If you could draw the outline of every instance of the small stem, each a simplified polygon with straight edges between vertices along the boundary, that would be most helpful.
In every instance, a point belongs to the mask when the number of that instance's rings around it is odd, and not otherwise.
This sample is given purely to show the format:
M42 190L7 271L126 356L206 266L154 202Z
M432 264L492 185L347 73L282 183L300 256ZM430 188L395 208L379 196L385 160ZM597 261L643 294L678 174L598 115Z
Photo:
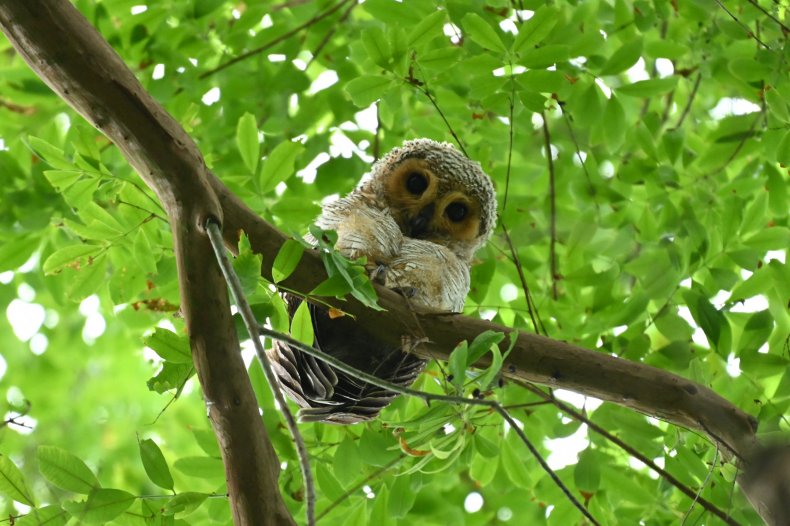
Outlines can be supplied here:
M690 111L690 109L694 100L701 82L701 72L698 72L693 87L683 111L678 121L675 125L675 128L680 128Z
M555 171L551 148L551 139L545 112L541 112L543 123L543 130L545 149L549 171L550 225L550 268L552 288L552 298L558 300L557 280L558 274L557 268L556 245L556 198Z
M235 57L220 65L199 75L198 78L202 80L237 63L250 57L261 53L286 40L300 31L313 25L335 12L348 2L348 0L342 0L330 8L280 36L265 44ZM356 0L350 0L351 1L356 2Z
M715 0L716 4L747 32L747 35L754 39L754 40L765 48L770 50L770 47L766 44L753 32L749 26L745 24L740 20L719 0Z
M316 525L315 510L316 493L306 445L300 433L296 422L279 387L279 383L266 355L256 329L258 324L250 306L243 292L241 284L225 252L224 242L220 225L212 218L207 221L205 227L224 277L233 298L238 308L252 342L268 383L273 392L275 400L279 405L289 430L295 442L305 486L307 525L312 526Z

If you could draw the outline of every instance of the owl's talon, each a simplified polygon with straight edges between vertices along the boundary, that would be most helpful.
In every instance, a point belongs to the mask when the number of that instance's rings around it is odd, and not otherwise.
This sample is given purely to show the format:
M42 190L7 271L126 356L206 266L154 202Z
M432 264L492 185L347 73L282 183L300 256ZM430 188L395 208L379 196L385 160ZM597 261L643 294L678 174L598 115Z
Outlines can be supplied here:
M385 276L388 266L382 263L376 262L376 267L371 271L370 276L371 281L382 285L385 284Z
M414 287L397 287L392 289L399 293L408 299L413 298L417 293L417 289Z

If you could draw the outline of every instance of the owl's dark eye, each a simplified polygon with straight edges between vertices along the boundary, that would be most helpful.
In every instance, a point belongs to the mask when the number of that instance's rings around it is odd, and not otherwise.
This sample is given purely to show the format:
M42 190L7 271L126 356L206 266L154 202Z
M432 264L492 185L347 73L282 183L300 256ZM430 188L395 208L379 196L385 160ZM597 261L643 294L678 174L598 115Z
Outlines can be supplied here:
M420 195L427 189L428 185L428 181L425 175L419 172L412 172L407 176L406 187L409 192L414 195Z
M456 202L449 204L445 210L446 215L451 221L456 222L460 222L466 217L468 213L468 209L467 205L461 202Z

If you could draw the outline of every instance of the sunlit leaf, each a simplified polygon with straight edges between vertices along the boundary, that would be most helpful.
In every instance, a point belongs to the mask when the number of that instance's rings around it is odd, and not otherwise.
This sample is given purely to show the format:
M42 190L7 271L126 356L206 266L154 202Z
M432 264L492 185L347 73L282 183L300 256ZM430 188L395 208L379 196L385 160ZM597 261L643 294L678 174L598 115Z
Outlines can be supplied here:
M249 113L246 113L239 119L236 130L236 142L243 161L251 174L255 174L259 159L260 146L259 146L257 125L255 116Z
M158 445L152 439L144 439L139 441L140 456L146 473L151 481L158 486L164 489L173 490L174 482L166 461Z

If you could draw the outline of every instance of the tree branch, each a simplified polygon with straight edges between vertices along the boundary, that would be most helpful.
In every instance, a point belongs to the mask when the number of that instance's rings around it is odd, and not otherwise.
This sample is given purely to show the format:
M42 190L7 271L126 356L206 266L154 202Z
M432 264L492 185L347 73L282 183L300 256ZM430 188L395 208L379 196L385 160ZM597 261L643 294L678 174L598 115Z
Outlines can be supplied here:
M167 212L173 234L181 294L181 309L187 324L193 358L206 402L208 414L219 443L225 467L231 508L235 524L276 525L295 524L279 492L278 479L280 463L267 436L239 349L239 344L232 319L224 280L216 264L210 244L201 226L208 217L222 218L222 210L211 188L212 176L195 144L176 121L147 93L121 59L101 36L67 0L1 0L0 5L0 28L34 71L59 95L118 146L125 157L159 198Z

